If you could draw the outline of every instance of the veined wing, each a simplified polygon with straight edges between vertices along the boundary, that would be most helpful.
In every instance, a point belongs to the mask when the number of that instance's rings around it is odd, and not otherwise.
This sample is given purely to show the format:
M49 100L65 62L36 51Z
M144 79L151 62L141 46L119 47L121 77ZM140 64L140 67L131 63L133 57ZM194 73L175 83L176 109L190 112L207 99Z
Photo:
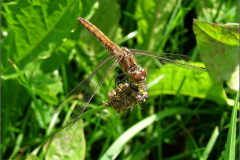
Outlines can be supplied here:
M81 98L80 104L77 105L74 110L71 116L71 119L66 129L67 130L76 122L84 111L96 92L105 80L117 65L121 58L114 59L116 58L113 55L109 55L109 56L105 58L97 68L84 80L78 85L65 97L56 105L55 106L51 112L50 115L52 115L60 111L63 107L72 102L72 100L73 100L77 98Z
M170 64L175 66L184 68L192 70L196 70L206 72L208 72L208 69L201 67L182 62L176 60L182 60L186 62L189 60L189 56L176 54L166 53L148 52L148 51L133 49L129 49L134 55L136 57L137 61L140 65L142 65L147 68L156 67L160 67L165 64Z

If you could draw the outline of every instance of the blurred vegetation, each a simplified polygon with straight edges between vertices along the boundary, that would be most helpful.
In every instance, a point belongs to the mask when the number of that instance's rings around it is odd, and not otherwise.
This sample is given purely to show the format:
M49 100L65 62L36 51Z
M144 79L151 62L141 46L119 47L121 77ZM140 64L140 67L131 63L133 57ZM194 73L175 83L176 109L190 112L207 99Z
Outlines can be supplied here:
M223 42L214 37L211 37L219 43L214 48L206 40L199 34L210 28L205 28L199 31L197 27L202 28L197 20L193 33L193 18L218 24L225 29L224 23L239 23L239 1L231 0L207 1L187 0L183 1L177 0L162 1L152 0L99 0L83 1L73 0L62 0L54 1L46 0L18 1L2 0L1 5L1 126L1 159L109 159L113 157L119 159L222 159L233 156L239 160L239 133L239 127L235 128L239 123L239 118L235 121L238 98L239 78L237 73L239 62L232 64L232 60L239 59L239 34L235 34L238 43ZM103 106L102 100L107 101L108 91L114 89L115 83L114 79L120 68L116 68L103 84L90 103L82 118L69 131L65 132L64 127L69 119L71 111L66 107L58 115L50 116L51 109L56 104L95 69L108 54L99 42L75 20L79 16L83 17L96 26L114 42L119 45L134 49L168 53L183 54L190 56L194 65L208 67L210 72L193 71L182 68L165 68L157 69L151 67L148 71L147 82L150 97L145 103L129 111L125 116ZM215 32L216 37L223 36L231 37L229 31L223 34ZM234 56L222 57L220 53L227 53ZM216 80L217 75L224 77L221 73L229 76ZM216 66L221 66L220 73L218 71ZM236 145L233 144L236 136ZM209 57L203 56L205 52ZM213 62L214 56L218 58ZM198 47L195 35L198 39ZM212 52L218 53L216 56ZM14 65L10 64L10 59ZM74 107L75 103L70 107Z

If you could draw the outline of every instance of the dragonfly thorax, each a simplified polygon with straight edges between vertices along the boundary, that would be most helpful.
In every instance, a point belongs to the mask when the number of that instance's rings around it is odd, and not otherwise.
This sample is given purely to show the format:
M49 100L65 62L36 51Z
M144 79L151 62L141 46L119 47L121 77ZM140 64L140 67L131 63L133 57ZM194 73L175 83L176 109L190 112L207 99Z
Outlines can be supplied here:
M147 70L144 68L139 67L135 58L132 52L126 48L125 47L121 47L119 53L123 56L120 62L119 61L120 66L124 72L132 82L140 82L146 81Z

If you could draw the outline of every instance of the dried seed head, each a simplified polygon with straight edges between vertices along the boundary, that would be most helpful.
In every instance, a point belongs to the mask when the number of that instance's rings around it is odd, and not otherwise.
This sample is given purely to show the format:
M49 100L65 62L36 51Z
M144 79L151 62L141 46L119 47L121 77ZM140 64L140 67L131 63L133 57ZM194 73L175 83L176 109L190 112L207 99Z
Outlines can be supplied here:
M132 107L138 104L144 103L149 96L148 95L147 91L147 87L144 83L134 82L136 83L131 83L131 89L129 83L121 84L114 90L110 90L112 91L108 93L108 96L109 102L104 103L105 106L108 106L115 110L118 113L127 111L130 107L130 109L134 108Z

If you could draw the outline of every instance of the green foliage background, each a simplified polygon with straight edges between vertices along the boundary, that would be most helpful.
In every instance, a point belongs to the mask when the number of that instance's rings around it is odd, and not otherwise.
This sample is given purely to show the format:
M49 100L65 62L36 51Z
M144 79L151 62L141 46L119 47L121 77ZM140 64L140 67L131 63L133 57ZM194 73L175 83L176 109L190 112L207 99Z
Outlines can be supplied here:
M118 45L142 50L190 55L194 65L203 66L192 28L194 18L222 25L228 23L239 23L239 1L223 1L171 0L167 1L159 0L131 0L127 1L119 0L81 0L64 0L52 1L34 0L12 1L6 0L1 2L1 126L1 159L108 159L112 157L120 159L222 159L229 153L225 153L225 144L228 149L235 146L226 145L232 110L237 91L230 86L238 84L238 77L232 78L227 82L215 83L213 74L196 71L189 71L183 68L164 68L160 69L150 68L148 72L147 82L150 98L143 104L128 112L127 116L118 115L114 110L102 106L102 100L107 101L107 93L115 87L114 78L120 69L118 68L109 76L88 106L88 110L83 116L68 132L64 132L64 127L69 119L71 110L64 108L62 112L51 117L50 112L54 105L92 72L108 54L97 40L79 24L76 18L80 16L90 21ZM236 150L239 151L239 135L237 134L236 143ZM229 75L235 75L229 71L223 71ZM12 66L8 59L12 61L17 67ZM235 157L239 158L240 153L236 152ZM231 62L231 56L225 60ZM201 44L200 49L205 45Z

